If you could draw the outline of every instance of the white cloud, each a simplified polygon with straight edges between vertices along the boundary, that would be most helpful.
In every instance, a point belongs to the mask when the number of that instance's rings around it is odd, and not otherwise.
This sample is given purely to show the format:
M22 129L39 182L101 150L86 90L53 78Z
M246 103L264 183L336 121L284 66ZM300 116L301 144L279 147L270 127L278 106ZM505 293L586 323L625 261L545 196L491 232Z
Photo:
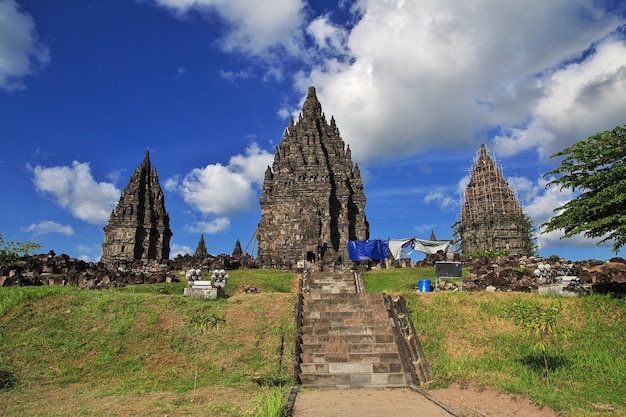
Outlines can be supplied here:
M326 53L334 55L334 54L338 54L342 55L348 52L347 47L348 32L344 29L332 23L327 15L315 18L308 26L306 31L313 39L317 48Z
M177 191L181 192L186 203L196 210L204 214L223 215L252 209L255 193L250 182L242 174L233 172L221 164L214 164L201 168L197 168L188 173L176 187ZM173 184L168 180L166 184L171 190Z
M543 95L535 107L532 122L527 126L509 131L507 136L496 138L496 150L505 157L535 146L542 157L549 156L565 148L598 132L612 129L616 126L624 124L624 112L626 108L626 44L621 40L609 38L597 46L595 52L581 62L575 62L554 71L542 81Z
M626 106L626 46L616 35L626 18L589 0L508 1L505 8L500 0L476 0L468 3L455 0L356 0L349 9L352 14L342 23L333 22L331 14L313 16L303 0L151 0L182 18L196 12L210 20L219 17L228 29L220 44L224 51L247 54L252 64L269 63L264 79L281 80L286 73L293 74L295 88L305 93L309 85L315 85L326 114L335 116L344 140L351 145L353 160L359 163L394 159L398 155L410 155L435 147L457 148L488 140L495 130L494 149L503 157L516 155L522 151L536 149L542 158L598 131L610 129L621 123ZM223 70L220 76L231 81L256 76L254 67L238 71ZM282 103L277 115L287 118L300 110L293 103Z
M0 88L9 91L25 89L22 78L35 72L48 64L50 58L48 48L38 40L33 18L20 10L19 5L13 0L0 0Z
M539 184L532 181L525 177L508 177L507 181L516 195L523 207L529 202L533 200L537 196L539 189ZM540 186L545 187L545 181L541 181L542 185Z
M546 188L547 183L552 179L549 178L540 178L536 181L537 187L528 187L535 190L535 195L528 194L529 202L524 209L525 213L533 219L537 227L542 223L546 222L556 214L554 210L562 206L575 197L574 193L568 189L561 190L560 187L552 187ZM519 178L516 182L520 183Z
M436 225L432 224L421 224L423 225L415 226L414 229L419 235L424 235L429 234L434 231Z
M32 233L38 236L46 234L55 233L62 234L68 236L74 236L74 231L70 225L62 225L56 222L52 221L40 221L42 222L32 224L25 228L22 228L22 231Z
M509 1L505 8L499 0L478 0L466 3L453 0L394 1L360 0L356 5L361 17L346 37L351 60L339 60L332 54L309 70L303 70L295 76L296 89L304 92L309 85L315 85L326 114L335 116L344 140L351 144L353 159L360 162L394 158L398 154L412 154L434 147L457 147L485 139L486 133L497 127L504 129L498 151L512 155L523 149L536 148L543 153L549 152L545 140L566 137L560 128L567 125L567 119L549 115L550 102L546 101L559 90L567 91L565 80L574 80L573 65L562 67L594 44L603 40L624 22L617 15L602 11L592 2L585 0L557 0L546 2ZM622 92L620 68L626 56L619 41L608 41L614 46L605 52L601 43L597 55L590 56L580 65L597 68L579 71L581 85L602 86L602 94L579 94L584 90L576 88L571 103L575 105L590 101L577 112L586 113L582 122L574 123L569 133L591 121L593 114L606 121L607 106L615 105L608 113L624 115L626 94L607 97L608 86L615 86L617 94ZM309 33L323 45L341 44L322 18L309 25ZM605 54L613 59L612 67L599 76L599 68ZM598 120L587 128L605 130ZM577 135L567 136L571 142L581 138ZM556 109L567 110L561 101Z
M187 231L194 233L200 233L215 234L229 229L230 225L230 220L226 217L218 217L210 221L200 221L190 225L186 226Z
M254 78L254 74L252 72L245 70L241 70L236 72L232 71L227 71L221 70L219 73L220 77L230 82L235 83L239 80L245 80L249 79Z
M601 238L595 239L590 239L581 234L565 239L561 239L564 235L563 231L559 230L547 233L541 233L546 229L539 226L558 214L554 209L561 207L571 200L576 197L575 193L568 189L561 190L559 187L552 187L546 188L546 185L552 178L540 178L535 182L525 178L517 177L513 182L521 186L530 202L524 207L524 211L533 221L536 228L539 233L537 240L540 249L548 249L562 247L572 247L587 248L596 247ZM612 242L601 244L607 247L612 247Z
M172 244L170 250L170 259L174 259L175 258L179 255L183 256L187 254L192 254L192 249L188 246L184 245Z
M86 262L96 262L100 259L101 255L101 246L99 245L93 247L85 244L80 244L77 246L77 250L79 253L78 258Z
M256 206L256 192L253 185L262 183L267 166L271 164L274 156L259 148L253 141L246 150L245 155L236 155L231 158L228 166L217 164L208 165L203 168L196 168L186 174L182 180L177 177L170 178L165 181L165 189L172 191L177 191L181 193L186 203L196 210L206 215L223 216L249 210Z
M443 189L439 188L438 189L431 191L425 196L424 201L427 204L433 203L437 204L440 209L445 210L452 210L458 208L458 200L445 193Z
M246 178L252 182L258 184L263 184L264 176L267 167L272 165L274 157L273 154L259 148L258 143L253 142L245 149L245 155L237 155L230 158L229 167L232 171L240 173Z
M171 10L179 17L184 17L192 11L196 11L210 18L215 14L223 20L228 27L228 32L220 41L221 47L226 51L259 56L266 55L272 50L278 48L291 54L298 54L300 49L298 46L302 37L301 29L304 19L304 2L300 0L227 0L154 0L155 3Z
M121 193L113 184L104 182L96 182L92 176L88 163L82 163L74 161L71 166L44 167L38 166L32 168L34 186L37 191L44 194L50 194L58 205L68 209L78 219L95 224L102 224L108 221L111 212L117 203Z

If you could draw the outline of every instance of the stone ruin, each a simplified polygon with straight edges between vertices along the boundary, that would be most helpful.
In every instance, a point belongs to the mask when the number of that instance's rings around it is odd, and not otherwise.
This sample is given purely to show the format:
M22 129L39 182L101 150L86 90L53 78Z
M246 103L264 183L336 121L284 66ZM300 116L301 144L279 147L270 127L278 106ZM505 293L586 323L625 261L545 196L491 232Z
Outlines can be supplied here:
M210 279L204 281L202 269L191 269L185 274L189 287L184 289L184 295L191 297L209 299L214 299L220 296L224 296L224 289L229 278L229 276L225 270L214 270Z
M463 278L462 291L485 291L554 292L565 295L571 295L591 292L598 293L626 294L626 260L619 257L612 258L607 261L593 260L580 260L573 262L562 259L531 257L517 257L513 255L498 257L477 256L473 257L463 256L455 253L451 260L446 254L440 251L436 254L427 255L425 259L416 263L416 268L434 267L436 262L443 261L452 261L461 262L462 266L469 270L469 277ZM437 290L459 290L458 286L445 280Z
M457 236L460 242L460 249L463 254L497 252L502 252L519 257L532 255L534 250L533 231L532 221L523 212L519 202L493 159L489 156L487 147L483 143L479 150L471 173L470 180L466 188L459 222L455 226Z
M114 264L121 261L146 260L168 261L170 252L170 239L172 235L169 222L169 216L165 208L164 197L155 168L151 166L148 150L145 158L131 177L129 182L124 190L116 207L111 214L108 224L104 228L104 241L102 245L102 255L100 261L106 264Z
M245 256L244 255L239 239L237 239L235 246L231 255L233 258L237 259L241 259Z
M124 287L130 285L150 284L179 281L177 276L178 272L173 263L151 260L121 261L117 263L115 269L102 262L95 263L72 258L65 254L57 255L53 250L46 254L29 255L21 257L17 265L7 269L0 270L0 286L36 286L45 285L74 286L84 289L99 289L117 287Z
M201 236L196 249L193 256L195 258L207 258L209 255L203 235L201 235Z
M369 238L369 226L364 212L366 199L363 190L363 185L358 165L353 165L349 146L345 147L333 117L328 123L317 98L315 88L310 87L297 123L292 118L281 142L275 151L273 165L266 170L260 202L262 213L256 234L258 242L258 262L261 267L293 269L316 263L318 267L344 265L348 260L346 248L348 240L363 240Z

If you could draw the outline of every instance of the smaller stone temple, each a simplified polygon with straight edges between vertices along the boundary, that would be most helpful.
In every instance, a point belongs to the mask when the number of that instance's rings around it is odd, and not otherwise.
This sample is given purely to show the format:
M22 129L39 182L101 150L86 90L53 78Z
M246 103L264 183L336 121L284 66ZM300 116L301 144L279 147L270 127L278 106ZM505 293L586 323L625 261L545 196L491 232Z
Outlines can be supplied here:
M341 265L347 262L347 241L369 239L369 225L364 212L366 200L359 168L352 162L350 148L345 146L333 118L328 122L323 112L314 87L310 87L297 123L291 119L281 142L275 151L273 165L266 170L260 202L262 213L256 234L258 242L258 262L263 267L295 268L306 263L330 266Z
M471 173L470 180L465 191L460 220L455 226L457 236L460 241L460 248L463 254L469 254L479 252L505 252L510 255L521 256L532 256L534 248L533 224L529 217L525 215L513 191L494 161L490 156L487 148L483 143L478 151Z
M128 184L124 190L116 207L112 212L108 223L104 228L104 241L102 245L102 252L101 263L112 263L121 261L150 260L160 261L169 259L170 249L169 245L172 234L169 222L169 216L165 207L164 197L155 168L151 164L148 150L144 159L132 176Z
M206 258L209 256L205 241L203 235L201 235L201 236L196 249L193 256L195 258Z
M243 252L240 241L238 238L237 240L231 256L234 258L238 260L242 258L243 256Z

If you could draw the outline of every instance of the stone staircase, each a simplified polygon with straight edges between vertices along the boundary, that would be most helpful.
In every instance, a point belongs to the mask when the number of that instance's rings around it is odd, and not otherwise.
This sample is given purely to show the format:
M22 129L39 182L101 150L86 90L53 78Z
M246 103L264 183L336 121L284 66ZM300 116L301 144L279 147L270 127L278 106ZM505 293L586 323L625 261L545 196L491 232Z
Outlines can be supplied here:
M407 350L403 347L398 325L383 294L363 294L358 290L361 286L358 278L351 272L312 272L305 274L302 284L303 289L298 308L300 337L299 346L299 378L302 385L321 388L402 387L417 382L414 368Z

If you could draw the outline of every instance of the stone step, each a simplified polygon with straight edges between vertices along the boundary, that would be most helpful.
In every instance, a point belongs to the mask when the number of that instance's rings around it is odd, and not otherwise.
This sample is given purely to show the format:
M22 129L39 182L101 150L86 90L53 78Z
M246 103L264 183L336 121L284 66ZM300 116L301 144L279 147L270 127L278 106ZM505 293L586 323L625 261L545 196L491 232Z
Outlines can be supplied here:
M394 352L364 352L344 353L340 352L336 353L328 352L319 352L319 354L323 356L327 363L333 362L334 363L361 362L366 362L370 364L375 363L400 363L400 355L397 350ZM301 362L304 363L319 363L319 361L314 362ZM321 356L317 357L321 359Z
M309 298L305 298L302 304L303 307L330 307L343 308L349 306L372 306L376 308L386 308L384 303L380 298L366 297L360 294L319 294L319 297L315 298L314 299L315 293Z
M355 294L355 289L353 288L330 287L324 287L317 289L310 289L310 294L315 297L322 298L326 295Z
M303 374L361 374L384 373L402 373L402 367L399 362L389 363L376 363L361 361L352 361L350 362L337 362L315 363L304 363L300 364L300 368Z
M387 310L378 308L363 306L358 306L354 308L350 308L346 307L341 309L334 309L330 308L324 309L302 309L302 317L313 320L338 319L364 319L368 320L373 319L390 319Z
M345 335L349 334L364 335L386 334L392 332L392 330L388 324L382 325L367 325L359 327L344 326L328 327L307 325L301 326L301 332L303 336L307 334L321 335L325 334L326 335L330 334Z
M375 317L388 317L389 315L385 306L363 305L343 305L339 306L325 305L310 305L302 307L302 316L312 318L351 318L362 317L366 318Z
M389 344L395 344L394 335L390 332L383 334L326 334L310 334L302 335L302 343L313 344L378 344L382 343Z
M307 282L311 284L314 283L324 283L328 284L343 283L348 283L354 285L355 281L353 277L351 276L343 276L339 278L331 277L323 277L311 279L308 279Z
M310 374L300 374L300 380L302 385L320 388L358 388L362 387L375 388L393 388L406 386L403 373L343 373L339 374L323 373L316 374L312 373Z
M388 317L364 318L352 318L340 319L342 318L334 319L310 319L305 317L302 321L302 326L315 326L321 328L325 327L330 329L334 328L353 327L357 327L361 328L365 326L381 326L390 325L390 320Z
M307 282L308 290L303 297L300 320L300 382L304 385L316 387L401 387L407 384L394 334L393 326L382 294L357 294L353 274L333 274L315 273L308 277Z
M336 294L311 291L307 296L306 300L329 300L333 301L344 300L349 300L352 298L357 298L374 299L377 297L369 297L372 296L378 296L382 301L382 294L368 294L346 293L338 293Z
M399 360L399 356L397 346L393 343L358 344L345 344L307 343L303 343L300 350L304 353L340 354L343 359L348 360L348 356L347 355L355 353L364 354L369 353L381 356L373 362L386 362Z
M364 326L384 326L390 323L389 317L358 312L351 313L348 311L335 313L327 312L320 312L307 314L303 314L301 325L306 326L346 327L355 326L361 327Z

